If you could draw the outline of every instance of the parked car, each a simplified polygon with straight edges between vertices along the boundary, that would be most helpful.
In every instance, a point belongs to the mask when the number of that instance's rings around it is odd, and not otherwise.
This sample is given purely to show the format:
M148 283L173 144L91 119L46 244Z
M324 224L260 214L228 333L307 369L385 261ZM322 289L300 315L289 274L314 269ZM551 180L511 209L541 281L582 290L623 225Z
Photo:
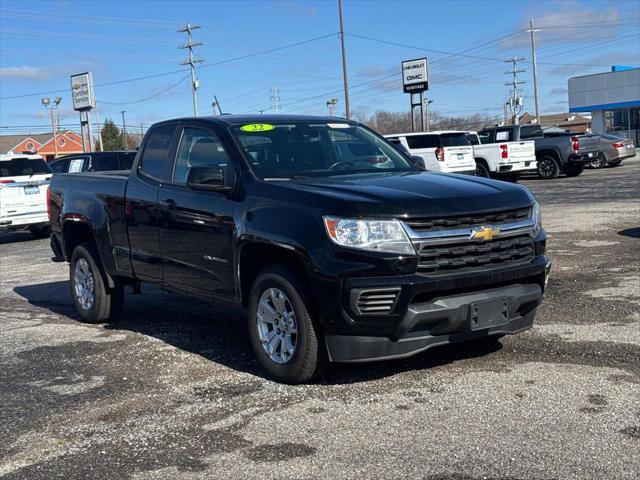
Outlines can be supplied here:
M152 126L145 136L131 172L54 174L49 196L53 251L70 263L71 296L81 318L88 322L115 321L122 307L125 285L139 291L141 282L148 282L178 293L246 308L250 342L261 366L273 377L288 384L308 381L330 362L357 362L408 357L438 345L464 341L490 341L531 328L546 285L550 264L545 252L546 236L535 197L523 186L469 176L425 172L378 134L355 122L328 117L264 115L226 116L169 120ZM335 143L365 145L384 162L354 159Z
M635 157L635 146L632 140L619 137L609 134L600 134L600 146L603 153L589 163L592 168L602 168L607 165L614 166L619 166L624 159Z
M534 141L529 141L494 143L481 143L489 139L490 134L485 134L481 139L476 132L465 132L467 138L473 146L474 156L476 163L476 175L486 178L493 178L516 182L523 173L536 172L537 166Z
M54 173L71 173L91 171L104 171L129 170L134 162L136 151L110 151L108 152L93 152L82 154L67 155L50 162L50 167Z
M16 154L10 152L0 155L0 232L15 230L29 230L35 237L49 237L49 219L47 213L46 195L52 171L40 155Z
M570 177L580 175L589 162L600 154L599 140L598 136L573 134L564 132L544 134L539 125L507 125L501 126L488 127L477 133L481 138L486 137L486 143L496 143L513 141L534 140L537 163L537 173L540 178L547 179L556 178L561 172Z
M473 148L463 132L451 131L434 131L432 132L402 133L384 136L391 142L399 142L413 156L422 158L426 170L448 173L460 173L475 174L476 166L473 155Z

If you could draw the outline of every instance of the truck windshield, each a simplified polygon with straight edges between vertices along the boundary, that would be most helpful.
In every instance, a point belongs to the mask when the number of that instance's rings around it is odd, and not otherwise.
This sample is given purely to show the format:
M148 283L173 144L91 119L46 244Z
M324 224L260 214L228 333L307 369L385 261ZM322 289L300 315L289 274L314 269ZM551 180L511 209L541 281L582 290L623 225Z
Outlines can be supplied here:
M347 123L319 123L292 122L279 124L259 124L239 125L232 127L231 131L246 154L256 175L263 179L343 175L361 173L409 171L420 171L419 167L404 156L386 140L360 126Z
M30 175L51 173L52 171L43 159L16 158L6 161L0 161L0 177L30 176Z

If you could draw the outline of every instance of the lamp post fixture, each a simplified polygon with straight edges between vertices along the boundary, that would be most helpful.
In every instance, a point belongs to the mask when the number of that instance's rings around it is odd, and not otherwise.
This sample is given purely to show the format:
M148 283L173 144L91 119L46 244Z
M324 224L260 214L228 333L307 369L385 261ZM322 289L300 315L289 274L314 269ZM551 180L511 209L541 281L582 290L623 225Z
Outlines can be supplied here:
M336 105L338 101L336 98L333 98L326 102L326 104L328 108L328 114L329 116L333 116L333 106L335 106Z
M54 158L58 158L57 139L57 135L54 120L54 112L58 107L58 106L61 101L61 97L55 97L52 104L50 98L42 98L41 102L44 107L50 111L50 116L53 136L54 150Z

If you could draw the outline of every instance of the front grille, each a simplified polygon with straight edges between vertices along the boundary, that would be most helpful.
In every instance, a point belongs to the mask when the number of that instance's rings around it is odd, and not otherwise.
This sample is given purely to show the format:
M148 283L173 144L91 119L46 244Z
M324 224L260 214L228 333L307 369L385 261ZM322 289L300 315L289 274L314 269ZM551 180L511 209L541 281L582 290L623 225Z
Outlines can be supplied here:
M528 234L485 242L466 242L454 243L444 246L426 245L419 250L418 273L435 273L479 269L489 267L506 266L512 264L524 263L532 260L534 256L534 247L533 240Z
M371 314L382 315L391 313L396 302L400 291L400 287L391 287L389 288L363 289L355 289L351 291L352 300L352 304L355 308L356 312L363 315Z
M529 218L531 208L527 208L517 209L493 213L446 217L447 218L414 218L405 220L405 224L409 226L414 232L425 232L434 230L451 229L459 229L472 228L485 225L491 225L498 226L503 223L509 223L524 220Z

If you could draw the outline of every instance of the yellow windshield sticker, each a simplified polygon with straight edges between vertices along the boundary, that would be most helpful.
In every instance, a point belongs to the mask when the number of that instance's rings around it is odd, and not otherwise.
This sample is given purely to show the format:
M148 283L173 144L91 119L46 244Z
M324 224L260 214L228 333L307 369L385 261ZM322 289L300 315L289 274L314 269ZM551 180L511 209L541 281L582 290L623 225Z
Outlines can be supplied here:
M269 131L275 129L275 125L263 123L259 123L255 124L251 124L243 125L240 129L245 132L260 132Z

